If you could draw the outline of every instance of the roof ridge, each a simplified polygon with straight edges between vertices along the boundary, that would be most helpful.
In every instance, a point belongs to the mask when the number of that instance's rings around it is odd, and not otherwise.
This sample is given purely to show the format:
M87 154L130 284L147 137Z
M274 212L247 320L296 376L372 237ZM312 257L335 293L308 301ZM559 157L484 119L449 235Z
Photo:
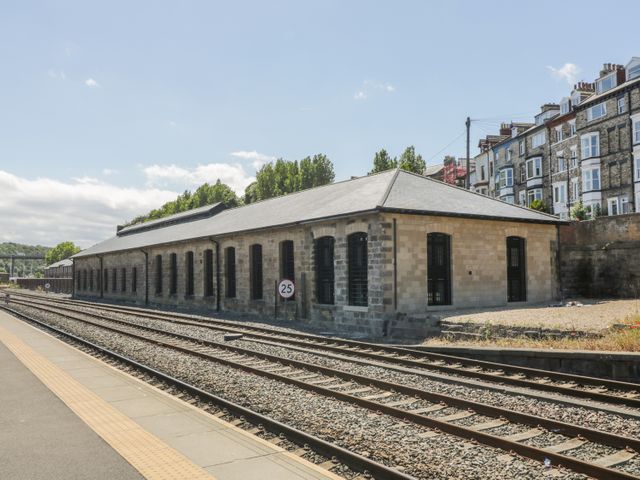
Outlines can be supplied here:
M402 169L400 167L396 167L394 174L386 188L384 192L380 201L378 202L377 207L381 207L385 204L396 181L398 177L399 173Z

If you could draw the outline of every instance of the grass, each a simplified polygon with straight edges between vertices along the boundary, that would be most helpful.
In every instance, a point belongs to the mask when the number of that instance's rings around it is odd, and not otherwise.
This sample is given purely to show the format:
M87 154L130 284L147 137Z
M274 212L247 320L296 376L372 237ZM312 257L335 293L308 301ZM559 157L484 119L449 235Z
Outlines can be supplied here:
M640 315L629 317L619 323L625 324L624 328L608 331L599 337L584 337L544 338L538 339L525 337L505 338L483 338L476 340L447 341L440 339L427 340L424 345L469 346L476 346L514 348L564 349L601 351L640 352Z

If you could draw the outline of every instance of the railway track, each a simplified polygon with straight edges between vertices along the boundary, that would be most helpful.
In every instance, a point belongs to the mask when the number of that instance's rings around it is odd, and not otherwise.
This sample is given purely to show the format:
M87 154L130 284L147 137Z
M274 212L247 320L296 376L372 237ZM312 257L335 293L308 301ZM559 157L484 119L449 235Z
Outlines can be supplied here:
M205 318L184 314L152 311L147 309L100 304L74 300L44 299L40 295L16 294L31 301L52 302L67 306L74 305L122 314L131 314L143 318L169 321L176 324L197 326L232 333L242 334L247 338L267 343L277 343L302 349L315 354L324 354L328 352L405 367L432 371L453 376L450 381L455 381L455 377L473 379L552 393L640 409L640 384L583 376L477 360L443 354L420 351L407 348L334 338L243 324L238 322Z
M145 326L86 312L68 313L69 308L62 306L31 305L27 302L17 301L19 305L34 308L88 325L195 356L255 375L296 386L305 390L433 429L429 434L436 435L440 432L519 454L543 462L550 462L596 478L628 479L640 477L614 468L634 458L640 449L640 440L621 436L475 402L429 392L404 385L392 383L339 370L309 364L233 346ZM592 460L585 460L565 453L592 444L614 447L616 451ZM494 435L487 432L507 424L525 425L530 428L513 435ZM520 443L547 433L554 432L554 443L538 447ZM454 423L464 421L465 426Z

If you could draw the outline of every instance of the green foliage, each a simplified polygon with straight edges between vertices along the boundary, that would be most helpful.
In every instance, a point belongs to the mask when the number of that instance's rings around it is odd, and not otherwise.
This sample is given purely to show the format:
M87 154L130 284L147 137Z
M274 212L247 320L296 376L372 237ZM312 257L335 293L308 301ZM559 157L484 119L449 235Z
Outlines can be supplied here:
M424 173L426 166L425 162L421 155L416 155L414 146L407 147L398 160L398 167L404 170L422 175Z
M381 149L380 151L375 153L373 163L373 169L368 174L373 174L381 172L388 170L397 168L398 162L396 158L392 158L385 149Z
M603 215L602 209L600 205L601 204L595 204L592 210L592 216L594 219L599 217Z
M546 204L541 200L533 200L531 203L529 208L542 212L548 212L548 209Z
M214 185L206 183L197 188L195 192L185 191L174 200L166 203L159 208L152 210L145 215L139 216L135 218L126 225L142 223L151 220L159 219L168 216L188 210L220 202L224 203L228 207L234 207L239 205L240 201L231 188L218 179Z
M0 243L0 255L17 255L21 254L28 255L46 255L50 247L26 245L10 242ZM41 272L45 265L45 260L35 260L23 261L17 260L15 263L15 274L22 275L32 272ZM9 273L10 269L10 259L0 259L0 272L5 272Z
M60 243L53 248L48 251L45 256L45 261L47 265L66 259L79 252L81 249L72 242L70 241L66 241Z
M582 221L586 219L588 214L587 210L584 206L583 202L581 200L575 205L574 205L571 211L571 217L577 220Z
M244 203L248 204L290 193L327 184L334 181L335 175L331 161L324 154L317 154L312 157L306 157L299 162L279 159L274 163L265 164L256 174L256 181L248 186L245 190Z

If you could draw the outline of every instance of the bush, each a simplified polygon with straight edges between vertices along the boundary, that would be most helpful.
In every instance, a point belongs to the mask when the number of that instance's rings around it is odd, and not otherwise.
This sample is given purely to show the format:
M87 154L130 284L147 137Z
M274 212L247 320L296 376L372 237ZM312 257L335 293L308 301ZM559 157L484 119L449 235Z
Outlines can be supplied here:
M535 200L531 202L530 207L532 209L543 212L548 213L548 209L545 203L541 200Z
M584 206L583 202L581 200L572 208L571 213L571 217L577 220L582 221L586 219L588 215L588 211L587 210Z

